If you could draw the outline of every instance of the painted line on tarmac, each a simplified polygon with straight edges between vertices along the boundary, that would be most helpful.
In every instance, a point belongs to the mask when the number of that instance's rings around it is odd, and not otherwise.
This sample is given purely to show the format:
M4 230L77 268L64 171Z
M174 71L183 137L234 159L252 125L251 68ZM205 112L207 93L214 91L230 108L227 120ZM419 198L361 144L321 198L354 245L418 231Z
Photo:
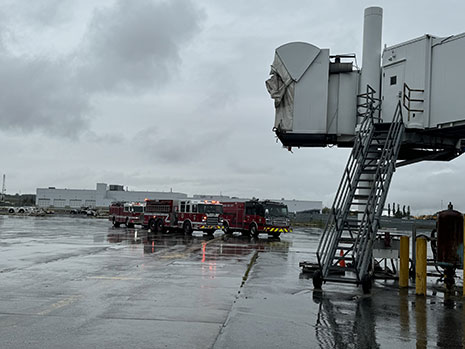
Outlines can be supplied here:
M112 280L140 280L143 278L126 277L122 277L112 276L114 277L108 276L91 276L93 277L88 277L88 279L95 279Z
M178 254L172 253L174 254L162 255L158 257L161 259L173 259L186 257L187 253Z
M36 314L39 315L46 315L50 313L55 310L62 308L71 304L75 302L82 297L79 295L74 295L59 301L51 305L50 308L47 309Z

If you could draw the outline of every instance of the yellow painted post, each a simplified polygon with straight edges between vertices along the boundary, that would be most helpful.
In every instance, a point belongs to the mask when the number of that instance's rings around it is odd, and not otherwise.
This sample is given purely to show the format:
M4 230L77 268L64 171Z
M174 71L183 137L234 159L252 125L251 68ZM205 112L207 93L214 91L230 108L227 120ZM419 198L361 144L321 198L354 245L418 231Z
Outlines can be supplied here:
M408 287L409 269L409 237L407 236L401 236L400 241L400 259L399 282L399 287L402 288Z
M427 242L425 238L417 238L416 243L416 295L426 295L426 273L427 267L426 242Z

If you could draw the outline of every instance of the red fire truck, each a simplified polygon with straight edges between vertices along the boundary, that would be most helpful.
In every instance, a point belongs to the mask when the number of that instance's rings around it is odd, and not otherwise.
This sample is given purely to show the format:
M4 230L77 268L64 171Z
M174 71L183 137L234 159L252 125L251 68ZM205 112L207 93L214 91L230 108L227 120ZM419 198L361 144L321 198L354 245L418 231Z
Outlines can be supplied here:
M140 224L140 218L143 214L145 209L145 203L135 202L130 203L122 202L111 203L113 204L109 208L109 220L112 222L114 227L118 227L123 224L130 228L134 227L134 224Z
M256 237L260 233L267 233L277 237L282 233L286 233L291 231L287 206L278 202L268 201L251 200L243 202L223 202L224 232L231 233L235 231L239 231Z
M186 234L191 234L194 230L203 231L209 234L213 234L217 229L223 229L222 216L223 211L222 206L218 201L209 201L191 200L187 199L185 200L146 200L146 207L142 222L143 226L148 227L153 232L163 232L166 230L177 230L181 229Z

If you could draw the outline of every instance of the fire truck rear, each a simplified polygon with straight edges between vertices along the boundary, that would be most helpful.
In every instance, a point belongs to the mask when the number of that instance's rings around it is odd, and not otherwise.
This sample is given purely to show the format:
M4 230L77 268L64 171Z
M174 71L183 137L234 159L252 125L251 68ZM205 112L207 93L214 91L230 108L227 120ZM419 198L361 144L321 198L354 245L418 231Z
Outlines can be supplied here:
M243 202L223 202L224 232L229 233L237 231L257 237L259 233L267 233L279 238L281 233L286 233L291 231L287 206L281 203L267 200L264 201L254 200Z
M113 224L114 227L118 227L123 224L130 228L134 227L134 224L139 224L141 215L143 216L145 208L145 203L134 202L130 203L120 202L113 203L109 208L109 219Z
M222 219L222 206L219 202L215 201L183 200L146 200L146 208L143 220L143 225L148 228L153 232L159 233L168 230L181 230L186 234L191 234L194 230L203 231L209 234L213 234L217 230L223 228Z

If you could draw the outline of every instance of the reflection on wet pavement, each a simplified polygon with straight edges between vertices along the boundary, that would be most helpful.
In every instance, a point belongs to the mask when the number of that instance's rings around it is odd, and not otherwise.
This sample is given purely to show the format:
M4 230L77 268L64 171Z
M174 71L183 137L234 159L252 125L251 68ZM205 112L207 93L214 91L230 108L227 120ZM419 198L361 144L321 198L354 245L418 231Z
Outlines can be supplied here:
M375 326L376 322L374 309L370 297L363 297L359 298L354 302L349 302L343 299L335 299L331 300L320 291L313 291L313 300L319 307L317 319L315 327L315 335L321 348L340 348L352 345L357 348L374 348L379 347L376 341Z
M181 233L176 233L158 234L153 236L145 230L129 229L114 229L110 228L107 237L107 241L112 244L133 245L141 245L145 254L157 254L164 258L171 252L174 257L186 257L201 250L201 254L199 257L203 262L236 256L244 256L256 251L262 252L277 251L285 252L289 248L290 242L282 242L280 238L269 237L267 238L254 238L249 236L235 235L226 235L221 232L215 233L215 235L199 234L188 235Z

